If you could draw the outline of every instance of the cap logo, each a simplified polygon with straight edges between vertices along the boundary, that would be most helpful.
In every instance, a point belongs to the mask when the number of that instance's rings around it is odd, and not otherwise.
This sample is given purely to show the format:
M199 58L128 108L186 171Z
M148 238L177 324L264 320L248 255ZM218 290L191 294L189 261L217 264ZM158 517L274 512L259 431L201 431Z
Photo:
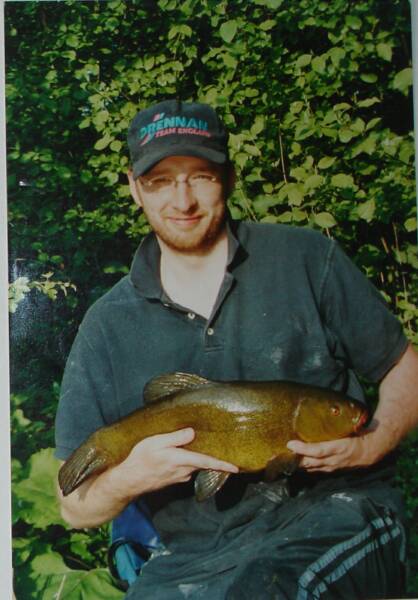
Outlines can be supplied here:
M161 137L174 134L191 135L195 135L207 137L212 137L208 130L208 122L201 119L190 118L180 115L165 117L165 113L157 113L153 118L151 122L141 128L139 132L140 143L141 147L156 137Z

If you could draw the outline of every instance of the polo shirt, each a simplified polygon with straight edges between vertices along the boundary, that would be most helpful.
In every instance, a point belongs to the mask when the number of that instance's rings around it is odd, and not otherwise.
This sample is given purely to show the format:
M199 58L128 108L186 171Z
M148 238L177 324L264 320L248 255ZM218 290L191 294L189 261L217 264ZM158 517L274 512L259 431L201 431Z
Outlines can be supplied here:
M159 269L160 249L154 233L145 237L135 255L130 273L91 306L82 322L67 361L56 420L56 457L64 459L99 427L112 423L143 405L143 388L152 377L165 373L179 371L194 373L213 380L292 380L334 389L363 401L363 394L356 374L378 382L406 350L407 340L397 319L389 312L381 295L345 255L336 242L313 230L280 225L228 221L228 266L209 320L171 301L162 288Z
M143 405L142 392L147 381L156 375L177 371L195 373L214 380L292 380L328 387L364 400L357 374L378 382L403 354L408 344L398 320L389 312L381 295L343 253L337 243L308 228L228 221L228 258L226 272L209 320L171 301L163 291L159 275L160 249L153 233L143 240L134 258L130 273L89 309L80 327L66 365L56 422L56 456L63 460L97 428L109 424ZM334 510L337 499L351 510L354 497L371 503L386 515L402 514L400 497L391 485L393 469L391 458L367 469L321 474L295 473L289 480L266 483L257 475L233 475L216 495L199 504L193 497L193 481L166 487L144 497L164 545L164 551L151 557L126 595L133 599L161 597L174 600L187 596L225 598L239 566L260 556L280 556L279 547L294 565L291 552L297 552L300 560L309 558L309 544L302 553L298 544L287 547L289 527L300 522L301 536L305 536L304 526L323 532L323 549L317 535L314 546L319 554L327 552L337 535L348 536L347 517ZM319 512L314 523L302 521L314 503ZM351 511L353 523L360 523L360 513ZM297 582L290 578L287 584L291 588Z

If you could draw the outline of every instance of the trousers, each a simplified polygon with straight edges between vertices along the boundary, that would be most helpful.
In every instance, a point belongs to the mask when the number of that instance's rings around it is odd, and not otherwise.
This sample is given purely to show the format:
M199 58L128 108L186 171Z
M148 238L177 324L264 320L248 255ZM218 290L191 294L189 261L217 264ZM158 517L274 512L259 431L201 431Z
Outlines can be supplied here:
M183 552L181 544L165 550L152 557L126 595L126 600L274 600L338 600L400 598L405 594L405 530L398 510L399 498L395 489L383 483L369 487L338 490L303 491L296 497L287 497L274 500L273 494L268 501L258 502L255 494L251 516L230 521L223 531L217 531L215 544L203 535L186 545Z

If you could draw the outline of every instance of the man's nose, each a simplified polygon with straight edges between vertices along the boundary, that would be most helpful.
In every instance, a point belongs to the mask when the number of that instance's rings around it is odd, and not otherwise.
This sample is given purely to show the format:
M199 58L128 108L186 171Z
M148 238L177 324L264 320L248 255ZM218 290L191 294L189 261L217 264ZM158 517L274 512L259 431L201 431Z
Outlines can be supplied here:
M177 181L175 188L173 191L173 203L177 209L183 212L187 212L191 210L196 204L196 200L194 195L193 190L187 181Z

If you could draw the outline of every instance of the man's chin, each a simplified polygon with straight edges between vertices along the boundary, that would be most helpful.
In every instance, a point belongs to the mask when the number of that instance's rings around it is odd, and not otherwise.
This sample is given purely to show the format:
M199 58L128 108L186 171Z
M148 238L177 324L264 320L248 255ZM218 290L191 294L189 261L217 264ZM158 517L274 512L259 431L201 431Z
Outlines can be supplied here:
M169 232L155 231L158 237L171 249L181 253L204 253L211 249L215 244L224 230L225 224L226 223L222 222L216 226L204 231L171 231Z

